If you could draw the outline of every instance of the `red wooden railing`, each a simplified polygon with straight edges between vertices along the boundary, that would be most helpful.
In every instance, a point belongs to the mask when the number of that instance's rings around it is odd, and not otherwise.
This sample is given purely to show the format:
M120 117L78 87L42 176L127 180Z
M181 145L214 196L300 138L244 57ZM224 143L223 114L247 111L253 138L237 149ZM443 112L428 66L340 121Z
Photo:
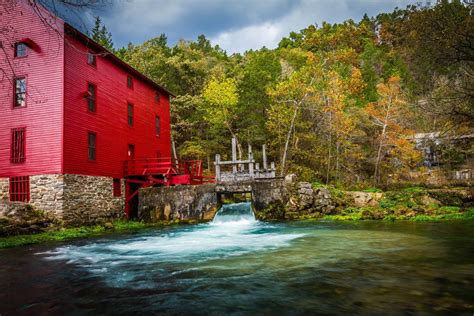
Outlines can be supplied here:
M138 194L140 188L144 188L157 185L190 185L201 184L209 182L215 182L215 177L203 175L202 161L198 160L181 160L175 161L170 158L150 158L146 159L137 159L129 160L124 162L124 175L126 179L126 190L125 209L126 215L129 219L132 206L133 200Z
M202 160L181 160L175 161L170 158L148 158L146 159L137 159L125 161L124 168L124 173L125 177L136 176L151 176L162 175L171 180L168 184L198 184L206 182L213 182L215 177L209 176L203 176Z

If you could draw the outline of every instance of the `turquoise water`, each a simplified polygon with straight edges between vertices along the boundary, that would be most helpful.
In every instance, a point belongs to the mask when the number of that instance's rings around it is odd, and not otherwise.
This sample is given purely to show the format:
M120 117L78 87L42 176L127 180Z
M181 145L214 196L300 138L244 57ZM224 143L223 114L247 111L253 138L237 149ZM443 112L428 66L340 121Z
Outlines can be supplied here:
M262 223L255 220L249 204L244 203L225 207L211 223L147 231L138 234L114 236L98 239L29 247L0 251L0 312L1 316L22 313L34 315L43 314L160 314L278 314L409 314L459 314L472 315L474 311L474 226L470 223L402 223L359 222L355 223L311 222Z

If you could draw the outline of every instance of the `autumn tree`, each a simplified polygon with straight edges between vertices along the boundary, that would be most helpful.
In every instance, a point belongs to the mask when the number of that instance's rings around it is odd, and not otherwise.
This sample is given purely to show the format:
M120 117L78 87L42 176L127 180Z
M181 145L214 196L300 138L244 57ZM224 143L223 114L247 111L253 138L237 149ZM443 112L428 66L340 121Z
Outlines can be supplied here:
M205 101L203 104L204 118L209 124L215 128L223 128L227 129L232 137L236 139L240 157L242 157L242 147L235 129L236 113L236 106L238 102L238 95L235 80L230 78L223 78L219 79L213 76L206 86L203 92L203 97Z
M419 158L419 156L415 150L413 144L409 142L408 136L413 133L403 127L403 117L407 111L407 102L400 87L400 77L390 77L386 83L381 83L376 87L379 95L379 100L368 105L366 110L372 121L378 128L379 132L376 138L376 153L373 178L375 184L379 184L381 179L380 169L382 164L389 156L396 159L400 166L409 166L413 167Z

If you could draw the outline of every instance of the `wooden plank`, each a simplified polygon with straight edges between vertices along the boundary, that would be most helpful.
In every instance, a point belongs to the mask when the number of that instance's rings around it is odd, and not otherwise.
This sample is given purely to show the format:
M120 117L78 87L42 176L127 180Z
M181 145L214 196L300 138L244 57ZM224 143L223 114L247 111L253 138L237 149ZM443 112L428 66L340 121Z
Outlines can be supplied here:
M235 137L233 137L232 140L232 162L238 161L237 160L237 141ZM234 174L237 173L237 165L234 165L232 169L233 169L232 171Z
M221 179L221 173L220 164L221 166L220 159L220 155L218 154L216 154L215 162L216 170L216 181L220 181Z
M263 163L263 169L266 170L268 169L267 161L266 148L266 144L265 144L263 145L262 146Z

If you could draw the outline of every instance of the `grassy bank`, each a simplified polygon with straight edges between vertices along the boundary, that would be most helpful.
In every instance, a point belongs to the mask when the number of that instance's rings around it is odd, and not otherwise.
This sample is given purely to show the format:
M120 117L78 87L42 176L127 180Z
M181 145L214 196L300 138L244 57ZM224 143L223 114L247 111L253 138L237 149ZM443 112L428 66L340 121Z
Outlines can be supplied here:
M423 210L422 212L398 210L385 210L378 208L369 207L357 208L348 208L339 214L331 215L325 215L319 218L325 220L375 220L391 221L404 220L422 222L456 221L463 220L474 220L474 208L462 209L460 207L452 206L445 206L432 210Z
M65 228L58 230L36 234L9 236L0 238L0 249L47 242L63 241L81 238L96 237L114 233L124 233L137 231L146 229L155 228L181 224L194 224L200 221L173 221L169 222L147 223L136 221L117 220L103 225L77 227L75 228Z

